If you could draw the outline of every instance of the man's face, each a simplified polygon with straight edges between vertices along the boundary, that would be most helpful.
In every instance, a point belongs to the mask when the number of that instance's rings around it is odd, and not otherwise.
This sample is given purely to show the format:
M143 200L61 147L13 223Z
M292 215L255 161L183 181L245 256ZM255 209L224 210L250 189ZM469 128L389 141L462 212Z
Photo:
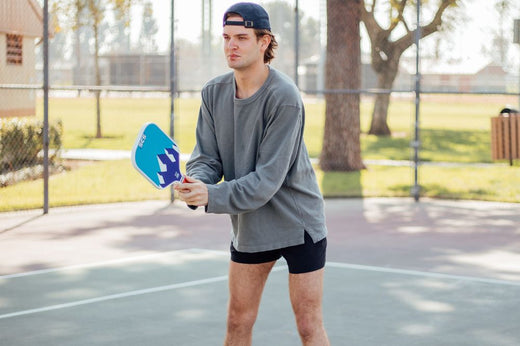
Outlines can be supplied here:
M260 62L263 63L264 52L267 47L264 39L257 40L254 29L241 26L231 25L225 25L223 29L224 49L227 62L229 67L236 70L244 70L252 65ZM242 17L236 15L232 15L226 19L233 21L243 21Z

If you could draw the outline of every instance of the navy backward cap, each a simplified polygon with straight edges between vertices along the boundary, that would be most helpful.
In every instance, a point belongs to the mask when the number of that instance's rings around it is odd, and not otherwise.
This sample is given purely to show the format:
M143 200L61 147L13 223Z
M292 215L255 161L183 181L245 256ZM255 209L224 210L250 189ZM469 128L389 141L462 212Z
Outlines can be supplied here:
M263 7L254 3L243 2L232 5L225 13L223 19L223 26L228 25L232 25L243 26L247 28L262 29L266 29L271 30L268 14ZM228 21L227 19L228 15L234 13L240 15L243 19L243 21Z

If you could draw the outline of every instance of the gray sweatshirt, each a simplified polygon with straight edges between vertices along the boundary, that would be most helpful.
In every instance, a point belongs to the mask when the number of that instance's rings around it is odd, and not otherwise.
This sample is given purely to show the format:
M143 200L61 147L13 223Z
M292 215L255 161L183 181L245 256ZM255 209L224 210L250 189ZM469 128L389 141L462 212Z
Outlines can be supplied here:
M221 213L230 214L233 228L232 238L234 247L240 252L255 252L271 250L304 243L304 230L317 242L327 235L324 215L323 201L303 139L304 119L304 107L298 89L288 77L270 67L270 73L264 85L252 96L246 99L237 99L235 93L236 88L233 72L223 75L208 82L203 89L196 133L197 144L187 164L187 174L201 180L207 184L209 201L205 210L209 213Z

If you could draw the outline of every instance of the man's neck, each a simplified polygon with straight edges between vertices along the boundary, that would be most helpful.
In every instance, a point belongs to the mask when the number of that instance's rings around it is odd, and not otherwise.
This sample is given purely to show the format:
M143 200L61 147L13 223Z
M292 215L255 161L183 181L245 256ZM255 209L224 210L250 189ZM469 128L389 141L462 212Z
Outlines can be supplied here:
M268 66L262 63L251 67L251 68L244 71L239 70L235 70L234 73L237 88L236 93L236 97L240 99L244 99L250 97L260 89L266 80L269 74L269 70Z

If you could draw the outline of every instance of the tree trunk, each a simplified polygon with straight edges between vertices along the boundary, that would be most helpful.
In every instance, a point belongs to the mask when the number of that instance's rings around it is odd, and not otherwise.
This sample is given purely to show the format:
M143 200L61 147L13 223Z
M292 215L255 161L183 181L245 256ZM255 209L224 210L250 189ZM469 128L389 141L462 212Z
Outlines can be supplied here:
M361 62L360 55L360 38L359 25L361 16L359 0L327 0L327 15L328 19L327 38L326 89L332 90L343 89L358 90L361 84L360 71ZM325 171L357 171L365 168L361 158L360 137L360 95L356 93L340 94L326 93L326 113L323 146L320 158L320 168Z
M94 58L95 60L95 68L96 86L101 86L101 79L99 65L99 36L98 27L96 24L93 29L94 29L95 54ZM96 138L102 138L101 121L100 95L101 91L97 90L95 91L96 101Z
M373 135L384 136L391 136L391 131L388 125L387 119L391 93L383 93L381 94L377 94L375 98L374 106L370 128L368 133ZM389 65L391 64L384 64L384 67L377 72L378 78L378 83L377 85L378 89L391 90L397 74L397 68Z

